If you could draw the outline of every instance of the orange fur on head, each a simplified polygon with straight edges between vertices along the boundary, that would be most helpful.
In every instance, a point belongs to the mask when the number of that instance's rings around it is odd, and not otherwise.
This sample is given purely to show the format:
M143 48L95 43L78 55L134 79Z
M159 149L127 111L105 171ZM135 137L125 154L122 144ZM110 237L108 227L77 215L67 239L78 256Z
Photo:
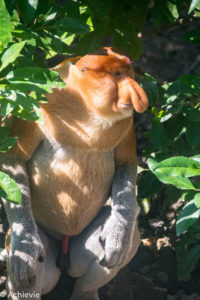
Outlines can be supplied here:
M86 55L81 58L77 58L71 63L75 64L69 72L71 59L65 61L53 69L58 71L62 79L79 91L84 102L89 109L93 110L98 114L103 115L109 118L114 118L120 115L130 115L130 111L134 108L139 113L144 112L148 106L148 99L143 89L134 79L134 73L131 58L117 50L111 47L107 47L90 54Z

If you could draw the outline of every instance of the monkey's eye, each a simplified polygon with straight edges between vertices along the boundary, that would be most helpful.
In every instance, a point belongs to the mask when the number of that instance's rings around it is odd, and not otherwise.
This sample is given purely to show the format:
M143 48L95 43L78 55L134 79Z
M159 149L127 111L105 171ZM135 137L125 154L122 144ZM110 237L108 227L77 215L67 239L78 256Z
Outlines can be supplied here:
M85 68L82 68L81 72L84 72L88 69L84 67Z
M113 74L116 76L120 76L121 74L121 72L119 71L117 71Z

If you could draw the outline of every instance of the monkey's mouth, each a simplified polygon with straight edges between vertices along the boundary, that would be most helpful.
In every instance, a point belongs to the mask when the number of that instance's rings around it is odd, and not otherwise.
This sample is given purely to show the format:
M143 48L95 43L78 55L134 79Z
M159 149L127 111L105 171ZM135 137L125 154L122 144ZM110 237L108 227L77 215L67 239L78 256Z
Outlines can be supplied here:
M123 104L125 103L121 103L118 105L118 109L121 111L125 111L133 109L133 104L131 103Z

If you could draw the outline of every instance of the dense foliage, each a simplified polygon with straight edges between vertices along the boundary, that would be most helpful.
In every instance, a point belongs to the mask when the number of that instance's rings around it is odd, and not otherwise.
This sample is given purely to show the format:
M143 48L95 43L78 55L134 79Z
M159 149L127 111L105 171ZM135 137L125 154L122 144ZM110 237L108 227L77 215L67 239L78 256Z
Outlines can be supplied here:
M142 52L142 46L141 37L146 29L148 21L148 33L153 35L160 30L192 20L196 23L200 18L200 0L156 0L152 1L144 0L78 0L50 0L46 1L38 0L0 0L0 115L1 119L0 136L0 152L6 152L16 141L16 137L9 137L9 128L5 126L11 114L30 121L42 121L42 117L38 111L38 102L46 101L42 93L49 92L56 86L63 88L64 84L59 78L56 72L47 69L47 62L57 55L82 55L108 44L126 50L137 60ZM199 100L200 92L200 74L190 75L183 75L174 82L158 84L152 76L145 74L142 84L148 94L150 102L150 107L147 113L153 116L152 128L147 136L151 143L144 153L146 160L146 166L142 169L143 175L139 182L139 199L150 198L167 184L174 186L179 192L174 194L182 196L183 206L179 213L176 228L178 238L177 253L179 264L178 274L180 279L184 279L187 274L193 270L200 257L200 180L200 104ZM0 194L9 200L20 203L21 195L16 183L7 175L0 171ZM183 39L200 45L200 28L189 32L183 36Z

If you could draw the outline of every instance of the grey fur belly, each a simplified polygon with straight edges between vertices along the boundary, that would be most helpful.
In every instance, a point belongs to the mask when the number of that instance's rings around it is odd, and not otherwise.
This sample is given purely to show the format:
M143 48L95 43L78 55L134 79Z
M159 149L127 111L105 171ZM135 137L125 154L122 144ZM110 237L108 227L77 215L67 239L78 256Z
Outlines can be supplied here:
M59 145L45 141L40 146L29 163L28 168L32 198L32 206L34 215L36 219L41 224L50 230L64 234L75 235L82 231L97 214L106 201L109 196L114 170L114 156L113 151L103 152L89 152L68 148L62 149Z

